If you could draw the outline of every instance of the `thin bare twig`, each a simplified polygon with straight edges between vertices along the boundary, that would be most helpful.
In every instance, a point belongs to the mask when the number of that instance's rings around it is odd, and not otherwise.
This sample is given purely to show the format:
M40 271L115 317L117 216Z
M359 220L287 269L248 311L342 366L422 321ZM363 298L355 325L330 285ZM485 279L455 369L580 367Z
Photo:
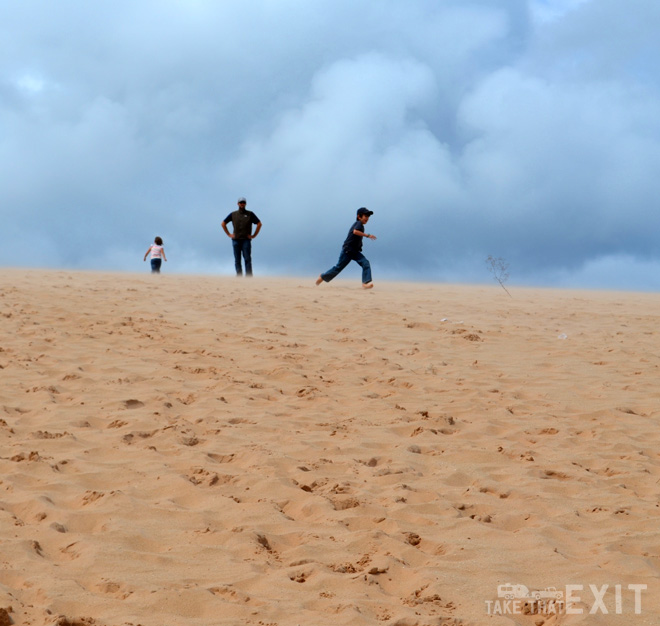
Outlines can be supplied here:
M486 263L490 271L493 275L495 279L509 296L512 297L511 293L506 289L505 283L509 277L508 269L510 265L501 257L494 258L491 254L486 258Z

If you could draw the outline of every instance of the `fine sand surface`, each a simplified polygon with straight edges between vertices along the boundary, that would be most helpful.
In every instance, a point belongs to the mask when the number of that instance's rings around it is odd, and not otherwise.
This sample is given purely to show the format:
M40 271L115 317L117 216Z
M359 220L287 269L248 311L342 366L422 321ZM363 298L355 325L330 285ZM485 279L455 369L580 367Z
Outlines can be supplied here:
M542 290L473 286L385 283L363 292L356 276L315 287L314 280L89 273L9 269L0 279L0 625L138 626L252 625L256 626L423 625L657 624L660 619L660 295ZM521 584L532 590L583 585L573 613L534 613L528 600L516 614L498 595L498 584ZM635 614L635 592L628 585L647 585ZM590 585L603 597L598 605Z

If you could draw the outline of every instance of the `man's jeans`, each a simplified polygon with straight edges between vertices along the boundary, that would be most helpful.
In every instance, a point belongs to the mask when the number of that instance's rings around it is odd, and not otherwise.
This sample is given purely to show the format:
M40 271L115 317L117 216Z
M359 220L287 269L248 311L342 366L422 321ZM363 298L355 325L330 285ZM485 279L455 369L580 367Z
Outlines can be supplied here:
M251 239L232 239L236 273L238 276L242 275L241 254L245 263L245 272L247 276L252 276L251 244Z
M349 264L351 260L356 261L362 268L362 283L365 284L370 283L372 279L370 264L367 258L360 252L348 253L342 249L337 264L325 273L321 274L321 278L326 282L330 281L334 278Z

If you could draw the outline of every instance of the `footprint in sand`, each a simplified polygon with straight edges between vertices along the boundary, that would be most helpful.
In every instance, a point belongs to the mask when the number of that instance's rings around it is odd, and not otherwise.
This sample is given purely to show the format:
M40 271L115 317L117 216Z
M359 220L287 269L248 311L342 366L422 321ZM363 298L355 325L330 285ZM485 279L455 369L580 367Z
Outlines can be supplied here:
M77 548L78 542L74 542L60 549L60 553L68 559L72 561L75 560L81 556L81 551Z
M303 571L297 570L299 571L293 571L288 574L289 579L297 583L305 583L310 576L312 572L310 571Z
M77 619L75 618L69 618L65 616L58 616L52 626L96 626L96 621L92 618L85 617Z
M225 474L221 475L207 470L203 468L192 468L189 475L187 477L189 481L195 485L207 484L209 486L223 485L231 483L235 480L235 476Z
M15 623L10 616L10 613L13 612L11 607L6 608L0 608L0 626L10 626Z
M559 472L554 470L544 470L539 478L544 479L568 480L572 477L562 472Z
M209 459L213 460L214 462L223 464L226 463L230 463L235 459L235 454L231 453L232 454L226 454L222 455L214 453L208 453L207 455Z
M87 491L83 497L83 506L90 504L104 497L106 493L95 491Z
M234 603L245 603L250 602L251 597L239 591L232 589L228 586L223 587L212 587L207 590L215 596L222 597L226 601Z
M413 532L406 532L405 534L407 543L413 546L417 546L422 542L421 537L417 534Z
M139 400L135 399L129 399L124 401L123 402L125 408L129 409L133 409L137 408L145 406L144 405L144 403Z
M336 511L348 510L348 509L360 507L361 505L360 501L356 498L352 497L342 498L329 499Z
M94 589L99 592L106 595L112 596L117 599L124 600L134 593L123 584L118 582L104 580L100 583L94 585Z

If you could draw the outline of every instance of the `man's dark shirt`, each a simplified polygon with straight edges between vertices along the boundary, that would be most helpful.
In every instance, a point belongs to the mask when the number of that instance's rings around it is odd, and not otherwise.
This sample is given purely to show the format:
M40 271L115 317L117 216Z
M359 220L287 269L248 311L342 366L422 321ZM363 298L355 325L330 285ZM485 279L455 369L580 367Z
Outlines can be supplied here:
M251 211L238 209L229 214L224 221L226 224L233 223L233 229L234 239L239 240L249 239L252 233L252 224L258 224L260 221L258 217Z
M346 253L351 254L361 252L363 243L363 236L355 235L353 231L356 230L364 233L364 225L360 221L356 221L351 227L342 248Z

